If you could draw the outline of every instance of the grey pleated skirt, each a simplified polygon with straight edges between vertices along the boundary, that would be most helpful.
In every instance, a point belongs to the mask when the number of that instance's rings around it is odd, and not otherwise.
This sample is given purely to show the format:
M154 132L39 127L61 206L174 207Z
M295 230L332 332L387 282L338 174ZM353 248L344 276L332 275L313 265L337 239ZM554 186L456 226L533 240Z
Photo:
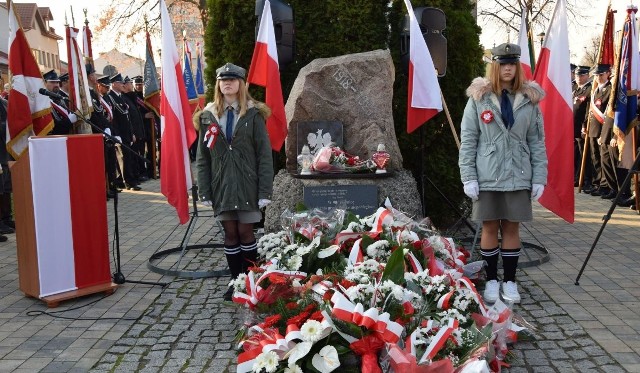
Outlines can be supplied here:
M527 222L533 219L532 215L531 192L528 190L520 190L516 191L505 192L491 191L480 191L478 200L473 202L471 220L479 222L493 220L507 220L515 222Z

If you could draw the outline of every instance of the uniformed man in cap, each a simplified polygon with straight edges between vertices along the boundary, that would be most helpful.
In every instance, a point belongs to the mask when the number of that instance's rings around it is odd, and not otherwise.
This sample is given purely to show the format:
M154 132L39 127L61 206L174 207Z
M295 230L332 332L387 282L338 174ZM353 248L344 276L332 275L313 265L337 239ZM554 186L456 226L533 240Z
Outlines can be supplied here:
M577 187L581 167L582 155L584 140L584 136L581 132L583 127L586 127L588 116L588 111L592 86L589 74L590 66L577 66L574 70L575 82L573 93L573 109L574 131L574 183ZM587 157L587 161L585 165L583 188L590 189L591 185L592 165L589 157Z
M144 155L145 142L144 117L145 112L141 111L144 106L144 102L139 98L133 87L133 80L127 76L124 78L123 93L122 97L128 105L130 113L129 114L135 139L132 147L139 156L134 158L136 166L135 173L137 181L142 182L147 181L145 160Z
M64 135L71 134L73 130L73 123L77 122L77 117L74 113L70 111L65 100L50 98L52 108L51 112L54 120L54 129L48 134L55 135ZM43 75L46 89L51 92L60 94L60 86L59 88L60 80L58 75L55 70L51 70Z
M606 64L598 64L593 68L594 82L593 80L594 87L589 106L588 133L586 133L586 127L582 127L589 139L589 148L591 159L593 166L592 187L589 191L592 196L607 196L612 192L605 176L602 162L604 158L602 152L604 151L607 159L609 156L608 150L601 146L603 143L603 126L610 127L605 115L611 91L610 77L611 73L610 65ZM605 138L607 137L605 132ZM606 167L608 167L609 161Z
M132 190L141 190L137 182L135 171L136 166L133 151L130 146L135 142L130 116L129 106L123 98L124 80L120 73L110 77L111 89L108 94L109 101L113 110L113 121L114 127L117 127L119 135L125 148L118 146L118 155L120 167L120 185Z
M59 76L60 84L60 90L58 93L64 97L69 97L69 73L65 73Z

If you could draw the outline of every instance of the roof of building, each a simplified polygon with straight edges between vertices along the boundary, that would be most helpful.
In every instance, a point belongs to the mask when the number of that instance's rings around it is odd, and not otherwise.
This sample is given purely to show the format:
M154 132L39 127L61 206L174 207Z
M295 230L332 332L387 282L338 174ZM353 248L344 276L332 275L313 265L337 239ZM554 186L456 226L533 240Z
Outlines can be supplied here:
M36 28L36 22L40 27L41 33L44 35L57 40L63 40L62 36L56 34L54 28L47 26L47 21L53 20L53 16L49 7L38 7L36 3L13 3L16 15L19 19L21 25L24 31L28 31Z

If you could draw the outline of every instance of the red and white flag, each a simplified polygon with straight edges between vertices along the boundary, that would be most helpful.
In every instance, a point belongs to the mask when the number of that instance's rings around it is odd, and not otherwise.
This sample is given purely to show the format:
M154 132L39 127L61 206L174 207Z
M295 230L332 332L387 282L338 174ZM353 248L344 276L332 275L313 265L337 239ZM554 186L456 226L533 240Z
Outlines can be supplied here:
M271 116L266 120L267 129L273 150L278 151L282 148L288 132L279 69L278 55L277 50L273 22L270 5L270 1L266 0L264 6L262 14L258 33L247 81L260 86L265 87L266 95L266 103L272 111Z
M437 76L437 72L434 66L432 58L421 31L411 4L409 0L405 0L405 2L410 19L410 57L409 66L408 89L407 118L407 132L410 133L417 129L443 109L441 97L441 92Z
M162 92L160 105L161 121L161 139L162 143L161 152L161 192L166 196L169 203L176 208L181 225L189 221L189 201L188 194L192 186L192 179L188 149L196 138L195 130L192 124L190 107L182 74L182 70L169 15L164 0L160 0L162 35Z
M39 89L45 88L42 76L37 63L34 58L30 47L24 33L15 14L13 2L9 1L8 19L9 23L9 67L12 77L11 89L9 93L10 97L7 110L7 150L16 160L27 150L29 137L35 135L47 135L53 128L53 119L51 113L50 99L46 96L39 94Z
M566 124L573 121L572 104L572 96L570 76L567 69L570 63L566 9L566 0L558 0L546 36L536 68L534 78L544 90L547 96L540 104L544 120L546 147L548 159L548 179L544 193L539 201L543 206L568 222L573 224L575 207L574 203L573 170L573 127Z
M88 25L88 21L85 19L86 26L83 26L82 35L83 53L87 63L89 63L93 66L94 65L91 40L92 38L92 33Z
M527 29L527 18L526 16L527 8L523 7L522 11L521 22L519 33L518 44L521 49L520 61L526 80L533 80L532 66L531 55L529 48L529 41Z
M77 38L79 34L79 29L67 26L66 31L67 54L69 82L69 108L73 111L79 111L85 118L89 118L93 110L85 65L82 51L81 50Z
M35 137L28 140L33 205L40 297L111 282L109 262L109 252L106 205L104 201L105 193L105 174L102 135L84 135L68 137Z

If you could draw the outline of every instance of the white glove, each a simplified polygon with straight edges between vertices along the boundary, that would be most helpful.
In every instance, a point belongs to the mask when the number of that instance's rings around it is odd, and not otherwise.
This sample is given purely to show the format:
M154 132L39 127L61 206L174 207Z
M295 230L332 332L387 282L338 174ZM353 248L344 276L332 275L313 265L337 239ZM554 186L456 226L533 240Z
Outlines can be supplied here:
M110 128L105 128L104 131L104 133L108 134L106 135L111 135L111 131Z
M271 200L267 199L259 199L258 204L259 208L261 209L265 207L272 202Z
M531 200L534 201L534 202L539 200L539 199L542 195L544 191L545 186L541 184L533 184L532 187L531 196Z
M597 140L597 144L601 146L602 145L602 141L600 137L598 137Z
M614 147L618 146L617 145L617 137L614 136L610 141L609 146Z
M474 201L478 200L479 194L479 185L477 181L478 180L470 180L472 181L467 181L463 183L464 185L464 193L473 201Z
M120 136L115 136L115 139L120 143L122 143L122 140Z
M68 117L71 123L74 123L78 121L78 119L76 115L77 114L71 113L70 114L69 112Z
M202 200L201 199L200 204L206 207L212 207L212 201L208 200Z

